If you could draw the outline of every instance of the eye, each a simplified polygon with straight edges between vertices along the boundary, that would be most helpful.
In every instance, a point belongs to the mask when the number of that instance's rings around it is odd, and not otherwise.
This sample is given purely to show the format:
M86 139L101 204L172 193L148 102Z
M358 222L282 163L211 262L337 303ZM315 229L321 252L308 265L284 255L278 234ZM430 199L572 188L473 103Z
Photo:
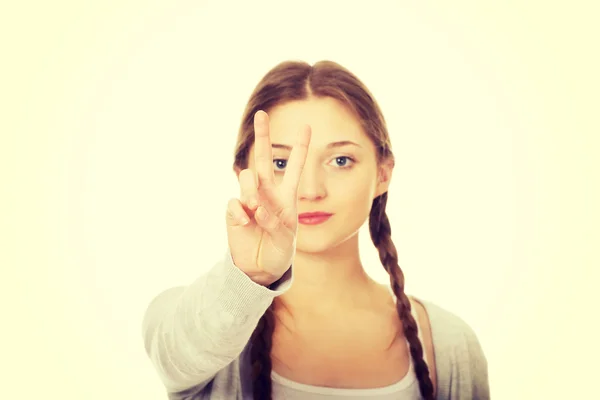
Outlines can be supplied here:
M273 162L275 167L275 171L281 171L278 168L284 169L285 168L287 164L287 160L283 159L274 159Z
M354 161L351 157L345 156L340 156L331 161L335 161L336 165L341 168L350 168L352 164ZM350 161L350 165L349 163Z
M332 160L339 169L347 169L352 167L352 163L356 161L352 158L347 156L339 156ZM274 172L283 172L283 171L287 165L288 160L284 159L273 159L274 167Z

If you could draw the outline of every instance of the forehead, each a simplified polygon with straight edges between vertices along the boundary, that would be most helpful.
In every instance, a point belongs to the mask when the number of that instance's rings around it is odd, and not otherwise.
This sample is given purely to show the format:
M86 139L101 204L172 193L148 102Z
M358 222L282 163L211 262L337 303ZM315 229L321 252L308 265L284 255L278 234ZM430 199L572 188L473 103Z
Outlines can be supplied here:
M358 120L350 110L338 100L328 97L321 98L312 97L305 100L294 101L276 106L268 112L270 121L271 137L271 142L292 145L301 128L305 124L309 124L312 130L311 141L311 147L321 147L335 141L348 140L356 142L362 146L367 146L371 142L364 132Z

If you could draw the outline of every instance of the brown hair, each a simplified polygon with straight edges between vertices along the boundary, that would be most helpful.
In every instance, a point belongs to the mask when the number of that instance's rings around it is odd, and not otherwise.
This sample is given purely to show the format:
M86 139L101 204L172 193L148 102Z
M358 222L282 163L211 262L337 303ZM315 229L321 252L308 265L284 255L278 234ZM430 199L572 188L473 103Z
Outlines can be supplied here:
M234 168L247 169L249 149L254 142L253 118L256 112L262 110L267 112L274 107L291 101L307 99L311 96L318 97L331 97L341 102L351 110L361 123L364 131L375 145L378 163L393 158L387 126L381 111L373 96L361 81L352 73L337 63L329 61L320 61L312 66L304 62L296 61L286 61L277 65L264 76L251 95L243 115L235 150ZM388 196L387 192L374 199L370 213L369 222L370 236L377 249L383 266L389 274L392 290L397 299L396 307L415 365L415 372L418 379L421 393L424 399L433 399L433 385L429 375L429 369L423 358L423 348L418 336L418 327L411 313L411 305L404 291L404 275L398 264L398 255L391 238L391 226L385 210ZM261 318L251 338L251 346L252 378L254 399L258 400L271 399L271 347L275 321L271 305Z

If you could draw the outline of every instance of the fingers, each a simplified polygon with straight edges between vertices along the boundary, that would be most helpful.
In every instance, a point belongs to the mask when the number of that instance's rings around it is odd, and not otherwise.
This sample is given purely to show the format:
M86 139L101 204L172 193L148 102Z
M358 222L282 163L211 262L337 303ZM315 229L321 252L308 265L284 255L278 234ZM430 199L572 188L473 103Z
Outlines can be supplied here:
M231 226L242 226L246 225L251 221L244 209L241 202L235 198L231 198L228 203L226 215L227 224Z
M292 231L286 223L286 219L284 215L278 216L269 211L262 205L258 207L258 208L255 214L256 223L270 235L275 244L276 241L281 241L281 245L283 246L288 243L289 239L288 238Z
M305 163L307 157L308 149L311 137L311 128L309 125L305 125L300 132L294 145L291 152L281 186L282 191L284 191L286 198L295 200L297 195L297 190Z
M250 211L255 211L259 204L256 180L253 171L249 169L245 169L240 171L238 179L239 179L240 189L240 197L242 204L246 206Z
M272 152L269 127L269 121L267 113L261 110L256 113L254 117L255 147L255 162L259 186L264 186L268 187L274 184L274 176Z
M277 216L281 213L282 209L281 203L273 190L261 189L261 194L259 194L256 181L255 175L251 169L245 169L240 172L238 177L240 186L240 199L242 204L245 208L245 210L250 217L253 217L256 210L261 205L270 211L269 213Z
M272 214L269 214L264 207L260 206L257 210L255 217L256 223L269 235L264 239L271 242L272 246L283 254L289 251L291 243L295 247L295 240L296 226L291 227L286 225L286 216L284 212L281 217L277 217Z

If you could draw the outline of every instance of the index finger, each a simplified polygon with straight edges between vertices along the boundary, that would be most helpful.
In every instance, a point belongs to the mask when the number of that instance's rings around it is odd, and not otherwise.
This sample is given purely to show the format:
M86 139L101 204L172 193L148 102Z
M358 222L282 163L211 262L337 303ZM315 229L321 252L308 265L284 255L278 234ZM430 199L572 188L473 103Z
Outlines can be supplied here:
M292 149L281 185L281 189L285 192L286 196L292 196L291 198L295 200L302 172L307 157L308 149L311 137L311 129L310 125L304 125L304 126L299 134L296 142Z
M255 164L259 186L265 185L268 186L274 184L274 173L269 126L269 121L267 113L261 110L260 110L255 113L254 120L255 144Z

